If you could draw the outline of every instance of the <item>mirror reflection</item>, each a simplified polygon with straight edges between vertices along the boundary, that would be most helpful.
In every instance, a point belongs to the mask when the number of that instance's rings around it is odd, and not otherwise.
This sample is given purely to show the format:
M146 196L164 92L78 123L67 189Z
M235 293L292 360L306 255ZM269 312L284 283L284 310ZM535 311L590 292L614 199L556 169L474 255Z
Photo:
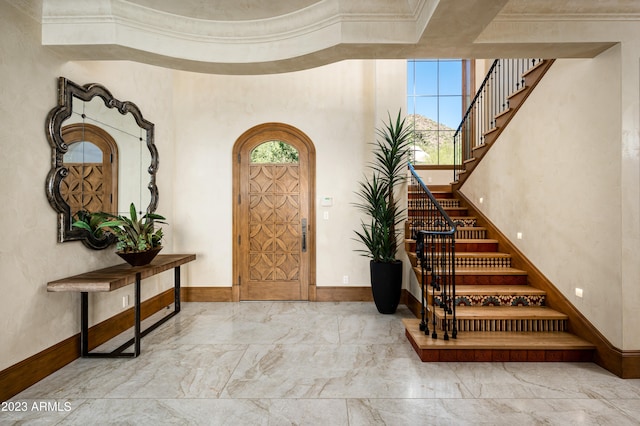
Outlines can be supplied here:
M59 81L58 106L51 110L47 119L47 136L53 150L53 164L47 180L47 196L52 206L59 213L58 230L59 241L82 240L88 247L98 249L105 248L113 242L113 237L110 233L99 239L85 231L71 226L75 215L82 210L90 212L103 211L115 214L128 214L128 207L132 201L139 208L146 208L146 212L154 212L157 204L157 190L155 181L158 159L153 137L153 124L145 120L136 105L130 102L122 102L114 98L106 88L97 84L81 86L61 77Z

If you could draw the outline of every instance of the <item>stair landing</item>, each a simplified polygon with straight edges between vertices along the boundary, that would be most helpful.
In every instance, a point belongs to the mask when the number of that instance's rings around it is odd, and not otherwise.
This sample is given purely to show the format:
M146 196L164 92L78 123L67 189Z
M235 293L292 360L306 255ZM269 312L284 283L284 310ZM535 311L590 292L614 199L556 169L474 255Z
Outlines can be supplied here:
M459 332L456 339L443 340L444 333L438 329L438 339L426 335L419 329L420 319L403 319L406 336L423 362L593 362L595 351L594 345L572 334L565 332Z

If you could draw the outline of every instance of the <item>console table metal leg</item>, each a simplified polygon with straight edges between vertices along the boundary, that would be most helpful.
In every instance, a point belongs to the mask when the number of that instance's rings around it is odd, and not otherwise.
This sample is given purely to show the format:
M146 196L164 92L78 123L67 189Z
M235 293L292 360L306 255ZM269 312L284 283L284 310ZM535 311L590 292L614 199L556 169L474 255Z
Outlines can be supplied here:
M86 357L136 357L140 355L141 351L141 339L149 333L180 312L180 306L181 302L180 297L180 266L174 268L174 311L159 320L155 323L151 325L142 332L141 327L141 273L136 273L136 279L134 287L134 297L135 301L134 312L134 337L110 353L89 353L88 334L88 292L81 292L81 356ZM133 345L133 352L124 353L123 350Z
M81 356L85 357L89 353L88 344L88 292L81 292L81 331L80 336L81 342Z
M141 349L141 284L141 274L136 272L135 293L135 326L134 337L135 341L134 352L134 357L139 356Z
M181 276L180 271L180 266L174 267L174 312L177 314L181 309L180 288L181 284L180 279Z

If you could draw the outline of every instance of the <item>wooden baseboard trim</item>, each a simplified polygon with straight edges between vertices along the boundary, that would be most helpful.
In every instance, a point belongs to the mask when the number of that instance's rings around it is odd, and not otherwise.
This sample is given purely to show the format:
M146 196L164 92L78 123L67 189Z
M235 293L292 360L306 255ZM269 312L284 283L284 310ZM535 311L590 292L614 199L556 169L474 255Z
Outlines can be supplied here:
M370 287L328 287L310 286L309 301L325 302L358 301L373 301ZM184 302L233 302L233 287L182 287L181 297Z
M135 315L134 308L130 308L100 323L95 325L89 329L89 350L92 350L108 341L114 337L130 328L134 326L134 317ZM157 312L174 303L174 289L171 288L141 303L141 320L145 319Z
M591 323L519 249L464 195L458 190L454 194L459 197L468 209L470 215L476 216L478 220L478 225L487 228L487 237L498 240L500 246L505 248L512 256L512 267L527 271L529 284L546 292L546 305L565 314L569 317L569 331L596 345L595 362L599 365L622 378L640 378L640 351L623 351L613 346Z
M625 379L640 379L640 351L622 351L621 356L621 366L622 374L619 376Z
M185 302L233 302L233 287L181 287L181 299Z
M349 301L354 302L372 302L373 299L370 287L340 287L316 286L316 302L347 302Z
M404 303L408 308L415 316L417 318L421 318L421 307L422 309L421 303L412 293L405 289L403 289L403 297Z
M0 372L0 401L5 401L17 394L68 364L80 356L80 335L77 334L26 359Z
M80 357L80 334L78 333L0 372L0 401L5 401L19 393L73 361ZM91 350L102 344L133 326L135 309L131 308L89 328L89 349ZM173 303L173 289L169 289L141 303L141 320L148 317Z

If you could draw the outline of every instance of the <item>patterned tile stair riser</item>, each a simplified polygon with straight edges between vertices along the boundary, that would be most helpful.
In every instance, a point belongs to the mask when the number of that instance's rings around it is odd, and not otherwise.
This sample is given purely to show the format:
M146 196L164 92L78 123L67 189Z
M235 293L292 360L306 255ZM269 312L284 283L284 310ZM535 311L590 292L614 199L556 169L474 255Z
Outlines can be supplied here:
M476 295L461 296L459 294L456 298L456 306L545 306L545 295L525 296L519 296L500 295L496 296ZM434 299L436 304L439 305L442 301L440 296L436 295Z

